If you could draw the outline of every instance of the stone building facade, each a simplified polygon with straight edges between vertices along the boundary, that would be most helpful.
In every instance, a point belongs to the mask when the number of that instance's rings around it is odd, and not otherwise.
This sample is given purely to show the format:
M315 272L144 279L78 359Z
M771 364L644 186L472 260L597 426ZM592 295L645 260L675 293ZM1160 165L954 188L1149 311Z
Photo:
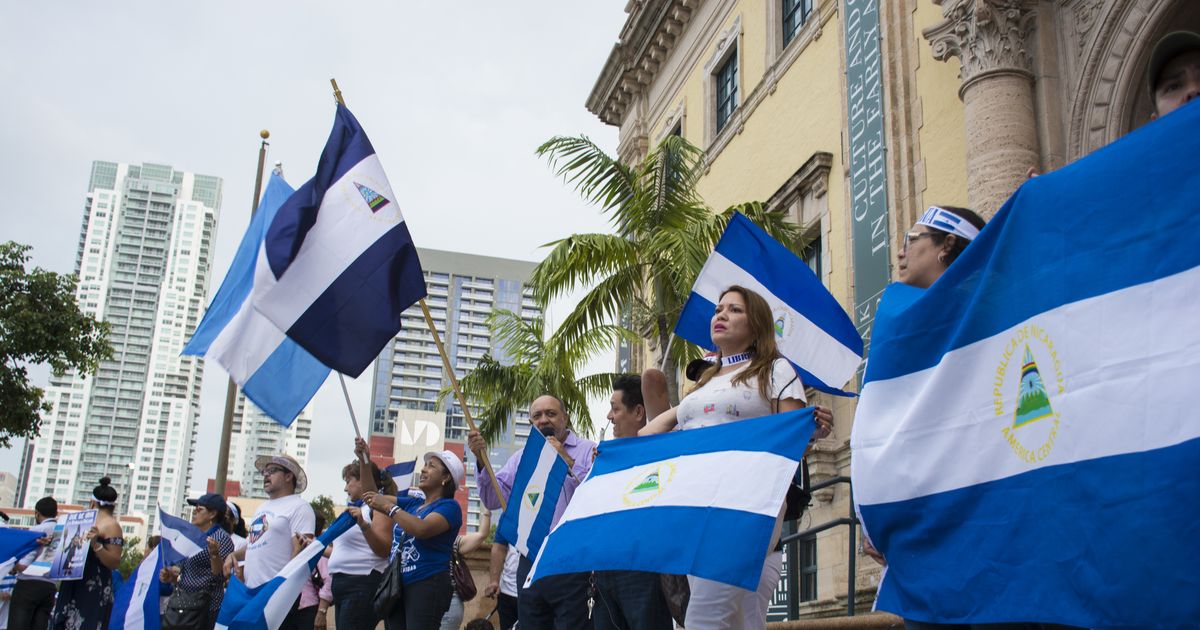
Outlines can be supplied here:
M1200 31L1200 4L1191 0L628 0L626 23L587 100L587 109L619 130L618 156L635 163L668 134L679 134L707 152L706 172L698 187L714 210L757 199L788 210L810 240L810 264L859 325L868 342L877 293L893 275L902 235L929 204L970 206L990 218L1032 171L1054 170L1110 142L1150 120L1152 108L1145 71L1155 41L1178 28ZM793 616L827 616L846 611L851 553L855 566L853 581L859 611L870 606L881 569L851 544L844 525L819 533L810 557L790 558L803 583L791 593ZM809 463L814 483L850 473L849 435L855 408L853 400L812 394L835 411L835 433L816 444ZM850 489L838 485L818 492L802 529L850 513ZM643 347L625 362L632 367L652 364L654 351Z

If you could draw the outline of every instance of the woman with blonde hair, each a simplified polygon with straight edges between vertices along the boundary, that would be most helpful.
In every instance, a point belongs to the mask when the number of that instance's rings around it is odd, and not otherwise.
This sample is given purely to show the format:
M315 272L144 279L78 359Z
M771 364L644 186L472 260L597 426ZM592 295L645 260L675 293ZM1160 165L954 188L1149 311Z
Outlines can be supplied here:
M789 361L781 356L776 345L772 313L766 301L751 290L736 285L728 288L721 295L710 324L711 337L719 349L717 360L701 374L696 385L678 405L660 414L640 431L639 435L657 434L675 429L690 430L800 409L806 404L804 386ZM764 628L768 604L780 577L782 553L773 550L766 559L757 590L751 591L703 578L688 576L691 594L686 613L686 625L691 630L726 628ZM817 407L814 414L817 425L813 440L828 436L832 428L832 414L826 407ZM779 537L785 505L777 521L770 548L774 549Z

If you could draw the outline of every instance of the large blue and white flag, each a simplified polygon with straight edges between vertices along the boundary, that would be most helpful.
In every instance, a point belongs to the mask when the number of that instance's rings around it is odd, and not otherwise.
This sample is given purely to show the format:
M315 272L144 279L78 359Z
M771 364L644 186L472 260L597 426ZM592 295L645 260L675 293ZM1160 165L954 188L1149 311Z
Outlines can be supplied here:
M0 527L0 575L7 575L15 565L19 559L41 548L37 541L41 538L48 535L40 532L8 527Z
M674 432L634 439L604 441L588 478L578 487L558 524L545 541L531 573L532 581L550 575L598 570L632 570L697 576L752 590L757 588L777 517L815 426L811 407L800 410L694 430Z
M278 283L253 298L256 308L324 364L347 375L359 376L401 327L401 313L426 295L425 281L415 247L395 197L369 139L350 111L339 103L333 128L319 162L316 175L286 201L270 225L265 240L266 259Z
M144 559L116 593L108 627L114 630L156 630L161 628L160 599L160 585L159 576L163 567L164 547L169 547L170 543L164 538Z
M416 459L405 462L398 462L386 467L384 472L396 482L398 487L403 491L408 490L411 485L412 476L416 468Z
M829 393L848 395L840 389L855 373L862 361L863 341L850 318L805 262L787 249L741 213L735 213L713 252L699 274L674 330L678 336L708 350L717 349L711 338L711 319L722 293L732 285L740 285L762 296L772 308L778 351L793 364L804 384Z
M159 506L159 520L161 528L161 539L171 543L164 555L164 564L171 565L176 564L201 552L207 552L207 538L203 530L186 520L167 513Z
M231 578L214 628L236 630L277 630L289 613L300 594L304 584L309 578L326 548L339 536L356 524L348 512L343 512L326 530L283 567L277 576L254 589L247 588L236 576Z
M508 503L495 532L495 541L514 546L524 557L531 559L536 558L544 540L551 528L554 512L569 470L566 462L538 431L531 431L528 436L519 465L514 478Z
M867 535L889 561L876 606L912 620L945 623L1046 622L1085 627L1192 627L1200 617L1200 578L1191 559L1200 558L1200 435L1196 391L1200 373L1200 207L1200 104L1191 104L1074 163L1025 183L938 281L926 291L895 284L884 293L874 328L871 355L852 433L854 495Z
M289 426L317 392L330 370L253 307L253 297L267 292L277 281L269 267L263 245L267 231L282 205L294 192L279 173L272 173L259 205L241 242L226 277L198 327L183 351L184 355L203 355L225 368L247 397L270 417L284 426Z

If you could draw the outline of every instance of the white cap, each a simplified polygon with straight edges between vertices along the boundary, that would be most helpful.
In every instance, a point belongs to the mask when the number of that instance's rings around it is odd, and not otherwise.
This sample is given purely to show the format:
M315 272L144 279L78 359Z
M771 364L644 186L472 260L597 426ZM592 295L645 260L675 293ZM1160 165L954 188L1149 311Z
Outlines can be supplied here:
M461 486L465 476L465 468L462 459L456 454L448 449L440 452L429 452L425 454L423 459L427 462L431 458L437 458L445 465L455 481L457 485Z

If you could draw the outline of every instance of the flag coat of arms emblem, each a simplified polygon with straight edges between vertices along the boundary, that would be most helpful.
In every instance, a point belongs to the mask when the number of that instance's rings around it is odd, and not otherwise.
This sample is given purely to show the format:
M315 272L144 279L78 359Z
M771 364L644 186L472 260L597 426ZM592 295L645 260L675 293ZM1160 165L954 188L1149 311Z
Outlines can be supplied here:
M911 620L939 623L1045 622L1084 627L1185 627L1200 619L1200 578L1187 559L1200 558L1200 478L1194 469L1200 453L1195 391L1200 378L1200 263L1200 106L1193 103L1068 166L1026 182L929 290L892 284L881 301L851 440L854 495L866 534L889 562L875 605Z

